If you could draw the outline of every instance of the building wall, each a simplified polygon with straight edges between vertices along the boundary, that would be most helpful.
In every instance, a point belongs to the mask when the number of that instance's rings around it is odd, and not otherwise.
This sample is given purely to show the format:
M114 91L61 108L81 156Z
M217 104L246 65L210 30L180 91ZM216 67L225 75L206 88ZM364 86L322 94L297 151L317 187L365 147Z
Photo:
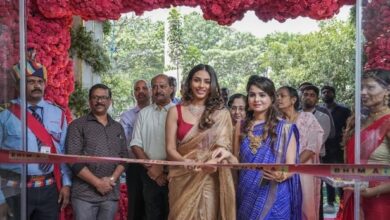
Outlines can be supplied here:
M93 85L101 82L101 77L95 73L93 71L90 65L88 65L85 61L80 59L76 57L73 57L73 60L75 79L77 82L81 82L81 85L85 88L89 88ZM92 31L93 32L93 36L97 41L102 43L103 41L103 27L101 22L95 21L84 21L79 17L74 15L73 20L73 28L77 27L81 24L86 27L87 32L88 31Z

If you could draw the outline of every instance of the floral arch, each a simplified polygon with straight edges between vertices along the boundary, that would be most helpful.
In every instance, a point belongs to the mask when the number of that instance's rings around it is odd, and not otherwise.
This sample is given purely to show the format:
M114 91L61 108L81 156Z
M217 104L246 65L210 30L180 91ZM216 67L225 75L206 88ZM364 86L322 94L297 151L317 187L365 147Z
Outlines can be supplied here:
M118 19L122 13L133 12L139 15L144 12L159 8L168 8L172 6L200 6L205 19L214 20L223 25L229 25L242 18L247 11L253 10L259 19L265 21L275 19L282 22L290 18L295 18L299 16L309 17L317 20L330 18L337 13L343 5L354 4L354 0L85 0L27 0L27 47L35 48L37 60L45 65L48 70L48 83L45 94L46 98L55 102L66 110L68 119L71 119L68 103L69 97L74 89L74 79L72 65L72 61L69 57L68 50L70 46L70 32L73 15L77 15L86 20L95 20ZM365 24L367 43L366 50L367 60L365 68L385 67L390 69L390 40L389 36L390 12L390 5L384 0L374 0L365 7L373 12L368 14ZM4 69L8 69L18 62L19 57L18 30L18 1L10 0L0 0L0 35L1 49L0 62ZM374 13L379 10L386 10L383 13ZM386 18L381 17L377 14L384 14ZM0 75L7 73L0 71Z

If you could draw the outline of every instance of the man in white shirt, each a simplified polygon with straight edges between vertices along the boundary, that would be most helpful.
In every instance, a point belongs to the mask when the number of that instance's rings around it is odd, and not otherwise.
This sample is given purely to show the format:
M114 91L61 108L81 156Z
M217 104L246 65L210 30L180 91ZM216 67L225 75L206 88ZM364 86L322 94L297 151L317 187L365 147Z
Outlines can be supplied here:
M153 103L140 111L135 125L130 145L136 158L141 159L147 159L166 160L165 135L165 125L168 109L174 105L171 101L172 88L169 84L169 77L163 74L159 74L153 78L151 82L152 86L152 95ZM141 173L141 178L143 189L143 195L145 203L146 219L149 220L159 219L163 220L167 218L169 210L168 201L167 175L164 171L164 167L159 165L145 165Z

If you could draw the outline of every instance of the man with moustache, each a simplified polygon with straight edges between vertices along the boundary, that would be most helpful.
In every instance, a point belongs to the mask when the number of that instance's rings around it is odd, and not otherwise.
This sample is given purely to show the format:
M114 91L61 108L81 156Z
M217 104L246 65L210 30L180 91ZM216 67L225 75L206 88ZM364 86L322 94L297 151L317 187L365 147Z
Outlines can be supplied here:
M67 127L67 124L64 112L58 107L51 102L43 98L47 79L47 72L45 67L41 64L30 59L26 63L26 69L25 73L21 73L19 64L15 65L13 73L18 86L21 74L25 74L26 78L27 122L28 127L27 132L27 150L30 152L53 153L63 154ZM59 210L65 208L69 201L70 189L71 181L69 168L64 164L57 165L49 164L27 164L27 219L47 219L57 220L59 215ZM20 219L20 178L22 166L19 164L0 164L0 185L1 187L0 194L4 194L5 200L0 201L0 219ZM17 150L22 150L21 111L21 99L18 98L11 101L11 105L5 110L0 113L0 149ZM7 209L4 213L4 208Z
M140 111L135 125L130 145L134 154L137 159L145 159L166 160L165 135L165 125L168 109L174 105L171 100L172 87L169 84L169 77L163 74L159 74L153 78L151 82L152 88L152 95L153 103ZM141 178L143 190L143 195L145 203L146 219L149 220L153 220L157 219L162 220L167 219L169 209L168 200L167 174L165 171L163 166L157 165L144 165L141 175Z
M333 119L330 111L324 107L320 105L316 105L316 110L326 114L330 119L331 121L331 126L330 131L329 138L331 138L335 136L336 129L335 128L334 121ZM313 84L309 82L304 82L300 84L298 88L298 94L300 98L300 100L302 100L302 96L304 87L309 86L313 86ZM302 109L302 106L300 106L300 109ZM299 103L302 104L302 102Z
M323 107L327 109L331 112L334 121L336 133L334 137L328 139L325 144L326 153L323 159L323 163L344 163L344 154L343 147L341 146L343 130L345 128L347 120L351 114L351 111L347 108L335 102L336 92L334 87L330 86L324 86L321 88L322 100L324 103ZM327 204L324 208L324 213L332 213L337 212L334 205L336 192L334 188L327 183ZM340 197L342 192L340 188Z
M96 84L89 89L89 99L90 113L75 120L69 126L65 146L67 154L109 157L115 157L128 158L128 153L125 135L123 128L120 123L113 120L107 111L112 102L111 99L112 96L110 88L103 84ZM70 165L74 175L71 198L74 212L76 220L113 219L117 210L120 193L119 188L119 178L127 165L123 163L76 163Z
M316 108L319 98L319 90L316 86L312 85L307 85L309 86L304 87L302 91L302 110L306 112L312 112L316 118L323 129L324 131L323 141L325 142L328 138L330 134L331 124L331 120L329 116L322 112L317 110ZM325 156L325 146L324 143L321 149L320 156Z
M133 220L144 219L145 214L144 203L142 193L142 189L141 174L143 167L138 164L129 164L126 173L126 178L128 201L128 220ZM150 104L150 87L145 80L137 80L134 85L134 96L136 100L136 106L123 113L120 118L120 122L124 129L126 137L126 141L128 148L132 138L133 128L139 112L142 109ZM135 158L130 148L129 151L129 158Z

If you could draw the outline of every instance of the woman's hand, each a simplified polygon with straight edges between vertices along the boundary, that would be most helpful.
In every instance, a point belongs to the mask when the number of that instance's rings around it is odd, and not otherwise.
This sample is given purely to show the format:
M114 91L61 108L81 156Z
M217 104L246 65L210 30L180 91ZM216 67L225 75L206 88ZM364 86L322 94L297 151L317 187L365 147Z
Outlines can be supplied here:
M186 169L190 171L194 170L196 167L193 165L186 165L184 166L185 168ZM184 159L184 162L189 163L194 163L197 161L190 159Z
M207 161L206 160L205 164L210 164L210 166L206 165L204 165L200 167L195 168L195 171L201 171L209 174L213 173L217 171L217 167L211 165L216 164L218 163L216 159L211 159Z
M361 189L360 193L362 197L370 198L371 197L378 196L380 195L377 191L375 187L371 187L369 188Z
M220 163L225 160L229 162L230 163L235 163L239 162L237 160L232 153L224 148L220 147L216 149L212 152L212 159L215 159L217 163Z
M370 187L368 188L364 188L360 190L360 194L362 197L371 198L369 197L379 196L380 194L380 193L376 187ZM349 186L347 187L343 187L343 190L346 191L352 191L352 192L354 191L354 187Z
M278 182L282 182L287 178L285 173L280 171L273 171L267 170L263 170L263 178L269 180L275 181Z

